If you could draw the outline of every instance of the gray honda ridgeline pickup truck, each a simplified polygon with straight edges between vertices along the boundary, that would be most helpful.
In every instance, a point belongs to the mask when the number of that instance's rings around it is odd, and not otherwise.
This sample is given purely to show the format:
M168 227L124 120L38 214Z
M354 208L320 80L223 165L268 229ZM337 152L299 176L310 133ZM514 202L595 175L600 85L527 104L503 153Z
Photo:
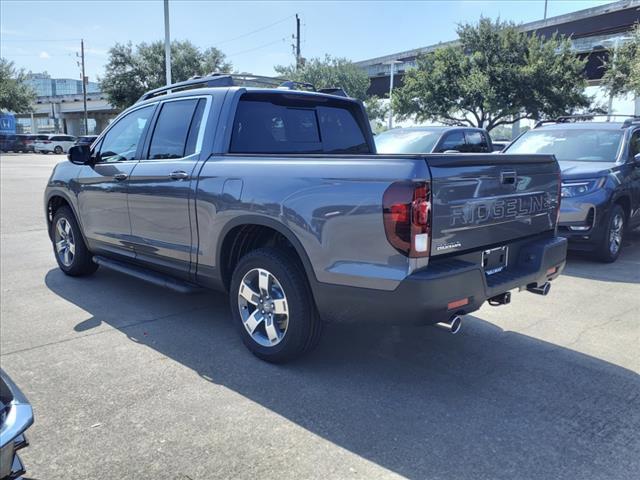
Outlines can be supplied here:
M58 265L69 276L89 275L102 265L182 292L204 287L223 290L229 294L233 319L246 346L257 356L270 362L283 362L301 355L317 343L323 321L403 321L442 325L455 333L460 327L460 316L477 310L487 300L494 305L509 303L512 288L544 295L565 266L566 240L555 235L560 201L560 172L553 155L461 154L377 155L363 104L337 91L303 91L291 85L267 88L239 84L235 76L217 75L184 82L149 92L112 122L92 145L71 147L68 161L56 165L46 188L45 203L48 230Z

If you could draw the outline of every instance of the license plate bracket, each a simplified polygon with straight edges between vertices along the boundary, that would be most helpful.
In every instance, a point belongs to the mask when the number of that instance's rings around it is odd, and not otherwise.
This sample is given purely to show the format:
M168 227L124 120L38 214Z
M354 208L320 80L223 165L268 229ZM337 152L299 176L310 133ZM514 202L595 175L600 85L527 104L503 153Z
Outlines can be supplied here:
M484 271L487 276L493 275L503 270L507 267L508 259L508 246L503 246L491 249L484 250L482 254L482 264Z

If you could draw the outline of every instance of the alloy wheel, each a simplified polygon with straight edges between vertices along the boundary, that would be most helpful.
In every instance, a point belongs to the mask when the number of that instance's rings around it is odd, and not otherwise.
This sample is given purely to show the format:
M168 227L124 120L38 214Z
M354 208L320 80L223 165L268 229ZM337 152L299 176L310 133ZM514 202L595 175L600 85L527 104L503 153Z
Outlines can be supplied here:
M277 278L267 270L259 268L254 268L245 274L240 284L238 294L238 307L244 327L254 341L265 347L272 347L280 343L285 336L289 323L289 309L285 292Z
M623 217L619 212L613 217L609 233L609 250L612 255L616 255L621 247L623 233L624 221Z
M65 267L69 267L72 265L75 254L75 250L76 246L72 228L70 223L66 218L62 217L57 220L54 237L56 253L61 262Z

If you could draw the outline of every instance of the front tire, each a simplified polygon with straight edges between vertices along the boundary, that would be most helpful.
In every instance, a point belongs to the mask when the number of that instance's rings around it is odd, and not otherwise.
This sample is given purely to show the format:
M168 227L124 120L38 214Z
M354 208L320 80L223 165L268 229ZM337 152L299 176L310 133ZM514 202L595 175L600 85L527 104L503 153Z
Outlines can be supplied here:
M597 255L600 261L607 263L615 262L619 256L622 248L626 220L626 216L623 208L619 205L614 205L610 212L606 222L606 226L603 238L597 250Z
M58 145L59 146L55 146L54 151L55 154L61 154L63 153L63 149L62 147Z
M291 260L291 255L279 249L269 248L262 248L250 252L240 260L233 273L230 290L230 304L234 322L246 347L255 355L263 360L274 363L284 363L295 359L312 349L319 340L321 325L304 271L297 261Z
M92 255L85 243L78 224L73 213L69 207L61 207L56 212L53 218L52 225L52 240L55 257L60 269L66 274L72 276L81 276L91 274L97 270L98 266L92 259Z

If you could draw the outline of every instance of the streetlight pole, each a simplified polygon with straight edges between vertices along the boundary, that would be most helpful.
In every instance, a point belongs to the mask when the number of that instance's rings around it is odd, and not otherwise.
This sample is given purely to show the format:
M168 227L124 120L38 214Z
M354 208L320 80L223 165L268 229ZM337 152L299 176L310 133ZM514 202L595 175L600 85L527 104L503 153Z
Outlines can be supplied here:
M390 78L389 101L389 111L388 128L391 129L393 128L393 113L392 100L392 96L394 81L395 65L403 62L396 60L392 60L386 63L390 66Z
M164 13L165 35L165 61L166 81L166 85L170 85L172 83L171 64L171 55L170 38L169 15L169 0L164 0Z
M87 100L87 80L85 74L85 65L84 42L81 38L81 65L82 85L83 101L84 123L84 135L88 135L88 123Z

